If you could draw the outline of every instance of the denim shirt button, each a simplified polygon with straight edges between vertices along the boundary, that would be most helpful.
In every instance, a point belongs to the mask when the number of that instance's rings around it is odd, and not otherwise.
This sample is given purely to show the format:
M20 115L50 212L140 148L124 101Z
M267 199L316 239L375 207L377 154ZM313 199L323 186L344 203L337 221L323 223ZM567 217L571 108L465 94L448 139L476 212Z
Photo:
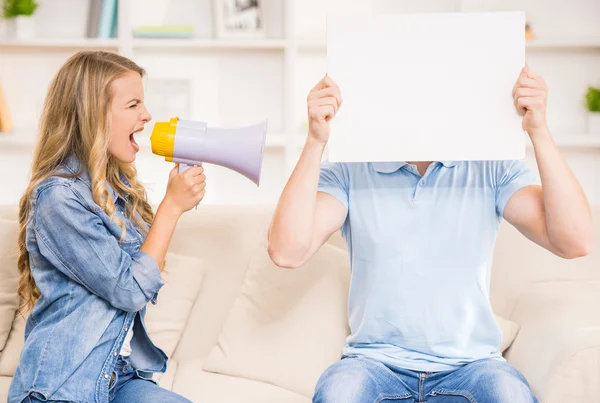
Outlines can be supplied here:
M112 353L114 354L112 355L117 356L117 352L116 351Z
M108 379L109 377L108 373L107 375L106 373L104 376L105 379Z
M128 329L128 327L124 327L124 331L127 331Z

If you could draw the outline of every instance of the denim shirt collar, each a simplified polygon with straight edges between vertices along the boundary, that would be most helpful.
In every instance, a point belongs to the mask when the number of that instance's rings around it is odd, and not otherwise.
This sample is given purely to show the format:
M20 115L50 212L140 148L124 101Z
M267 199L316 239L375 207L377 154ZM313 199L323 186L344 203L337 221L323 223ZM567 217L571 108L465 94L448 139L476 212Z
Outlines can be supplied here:
M78 158L74 155L70 155L64 162L63 165L69 171L74 174L81 170L82 165ZM129 200L129 195L120 196L113 188L108 182L105 182L105 186L112 199L114 203L117 203L120 198L125 203ZM91 190L91 178L88 171L87 167L84 167L80 175L77 177L89 186ZM120 178L127 186L131 186L129 180L120 172Z

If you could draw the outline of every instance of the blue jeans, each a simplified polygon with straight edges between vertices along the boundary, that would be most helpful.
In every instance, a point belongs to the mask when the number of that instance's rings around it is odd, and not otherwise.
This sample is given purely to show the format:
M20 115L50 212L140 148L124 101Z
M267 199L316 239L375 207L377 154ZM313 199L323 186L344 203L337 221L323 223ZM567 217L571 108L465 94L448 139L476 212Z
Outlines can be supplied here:
M131 366L128 358L119 356L115 366L114 379L109 390L109 398L111 403L155 402L166 403L191 403L189 400L175 393L160 387L152 381L139 378L135 375L135 371Z
M109 391L109 398L111 403L133 403L137 402L144 403L150 402L169 403L191 403L189 400L175 393L160 387L152 381L139 378L135 375L135 371L131 366L127 357L119 356L115 366L114 375L111 381ZM31 396L25 399L23 403L46 403L32 396ZM69 403L49 400L48 403Z
M407 370L393 371L378 361L366 357L350 356L344 358L331 366L322 374L317 383L313 403L377 403L381 402L418 403L539 403L531 391L527 381L516 369L505 362L489 359L476 361L453 371L435 372L419 372Z

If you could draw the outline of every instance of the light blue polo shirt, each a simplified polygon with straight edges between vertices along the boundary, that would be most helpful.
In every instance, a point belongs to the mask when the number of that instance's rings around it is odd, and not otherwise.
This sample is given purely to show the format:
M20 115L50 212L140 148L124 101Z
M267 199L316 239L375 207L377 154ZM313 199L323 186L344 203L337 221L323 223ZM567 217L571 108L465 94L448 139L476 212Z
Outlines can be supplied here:
M351 331L343 355L361 355L377 359L391 368L401 368L418 371L440 371L451 370L475 360L490 358L502 359L500 352L501 332L494 318L489 297L491 267L495 240L506 202L519 188L539 183L522 161L447 161L432 163L423 177L413 165L401 162L379 163L323 163L318 190L334 196L348 208L348 215L342 229L350 253L351 269L351 282L349 294L349 322Z

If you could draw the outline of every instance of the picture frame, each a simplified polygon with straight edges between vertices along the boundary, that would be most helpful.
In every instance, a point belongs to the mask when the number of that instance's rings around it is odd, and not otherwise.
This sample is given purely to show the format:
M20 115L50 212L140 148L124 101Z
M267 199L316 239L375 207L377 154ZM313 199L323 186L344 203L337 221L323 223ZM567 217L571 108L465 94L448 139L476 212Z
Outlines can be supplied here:
M230 38L265 38L266 32L264 18L264 6L265 0L213 0L213 16L214 34L217 39Z

